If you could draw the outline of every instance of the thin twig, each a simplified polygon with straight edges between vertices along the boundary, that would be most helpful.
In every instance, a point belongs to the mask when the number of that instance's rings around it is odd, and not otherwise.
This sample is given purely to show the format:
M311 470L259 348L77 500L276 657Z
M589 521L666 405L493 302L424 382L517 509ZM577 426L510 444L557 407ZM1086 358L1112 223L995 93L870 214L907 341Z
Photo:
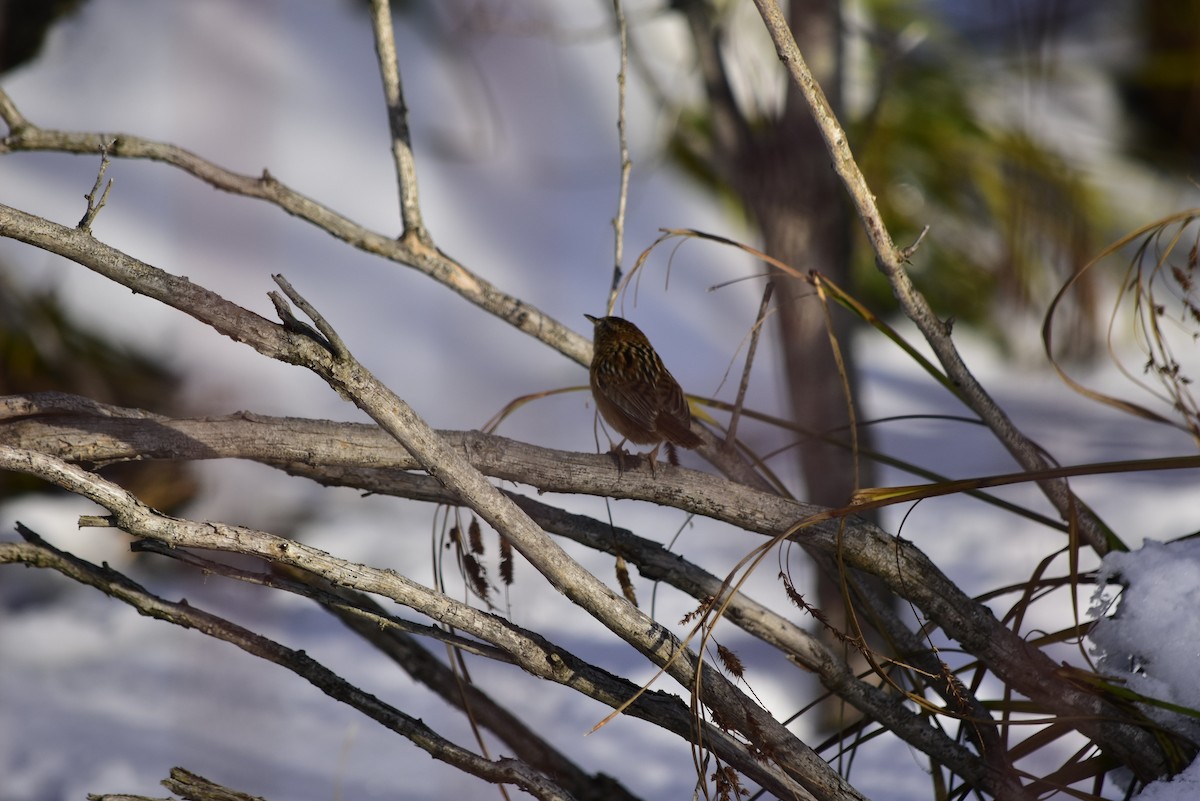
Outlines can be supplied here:
M115 140L108 144L100 146L101 162L97 177L90 192L84 196L87 201L87 209L77 225L80 230L90 232L92 224L99 212L105 205L113 184L113 180L109 179L98 199L96 199L110 163L108 152Z
M770 299L775 285L774 282L766 282L761 302L752 331L741 379L727 431L724 444L724 449L731 449L735 446L737 431L743 408L745 396L748 390L750 374L763 324L769 308Z
M383 86L396 171L404 239L412 238L428 248L434 245L424 225L419 203L415 162L398 64L389 0L371 0L371 15L375 44Z
M285 329L309 338L316 342L329 351L331 355L338 356L335 346L309 324L296 317L287 301L280 293L272 291L267 293Z
M181 768L176 767L171 769L169 777L162 782L163 786L187 801L264 801L259 797L232 790L209 780L204 777Z
M0 116L8 126L10 134L17 134L29 126L27 119L21 114L9 96L0 89Z
M271 277L292 302L312 320L319 332L329 344L332 354L338 358L346 358L349 354L349 350L340 336L332 326L319 312L315 307L296 291L283 275L276 274Z
M921 245L930 230L930 225L925 225L915 240L909 245L903 248L900 253L901 257L905 262L909 262Z
M619 69L617 77L618 91L618 115L617 124L619 139L620 167L620 182L617 213L613 221L614 231L614 259L613 276L606 307L609 314L614 309L623 271L623 255L624 233L629 181L632 165L628 149L626 122L626 93L628 54L627 26L621 0L612 0L614 19L619 39L620 53Z

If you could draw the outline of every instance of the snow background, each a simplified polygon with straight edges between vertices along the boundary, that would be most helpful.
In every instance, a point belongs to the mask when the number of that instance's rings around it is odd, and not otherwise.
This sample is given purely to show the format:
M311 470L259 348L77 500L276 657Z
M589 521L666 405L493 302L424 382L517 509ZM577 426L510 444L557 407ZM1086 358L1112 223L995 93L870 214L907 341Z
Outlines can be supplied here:
M49 572L0 569L0 801L78 800L90 792L163 793L157 784L174 764L267 799L494 797L494 789L449 769L306 684L229 646L155 621ZM373 229L398 234L395 186L369 24L364 13L344 2L92 0L76 18L55 28L39 61L4 79L4 88L32 123L51 128L122 131L180 144L227 168L254 175L266 167L281 181ZM398 51L413 125L425 222L442 248L502 289L587 332L583 312L601 312L610 277L617 182L615 49L598 4L572 16L569 31L530 30L519 12L488 21L497 34L475 38L468 52L398 19ZM475 428L520 393L586 383L586 372L414 272L355 251L264 204L227 196L163 165L116 160L108 171L116 186L93 229L101 240L273 318L270 274L281 272L326 315L361 360L436 427ZM196 414L236 411L362 420L361 414L305 371L266 360L183 316L36 249L1 240L0 259L23 283L54 286L81 320L162 358L185 375ZM462 744L472 744L466 725L326 615L303 600L135 561L122 534L75 527L95 506L76 499L24 499L0 505L0 537L19 520L61 548L129 570L155 592L189 601L296 647ZM318 487L253 465L200 464L207 492L190 515L278 530L311 513L294 536L336 554L430 581L432 512L425 507ZM707 288L755 269L733 250L692 243L654 253L637 299L623 311L646 330L684 387L714 394L757 308L759 284L748 280L713 293ZM971 367L1017 423L1063 463L1190 454L1195 446L1177 432L1085 404L1031 361L1013 363L965 330L955 332ZM625 719L584 738L608 710L504 668L476 671L483 688L518 709L587 769L616 775L647 799L690 796L694 776L687 748L647 724ZM1191 545L1124 556L1110 566L1139 590L1128 621L1157 620L1183 653L1167 654L1159 629L1109 624L1110 668L1153 652L1144 690L1196 707L1197 552ZM903 532L972 593L1023 580L1062 537L959 497L921 503L903 523ZM667 227L692 227L744 240L750 236L709 197L656 159L662 118L633 81L628 112L634 170L626 232L626 266ZM1078 478L1074 488L1132 546L1200 530L1200 471ZM79 218L99 157L20 154L0 159L0 201L68 225ZM952 476L1011 472L1012 459L974 427L933 421L878 426L879 448ZM519 565L511 615L578 653L642 681L653 672ZM892 349L866 334L861 345L865 417L963 411ZM592 406L583 392L543 400L507 420L500 433L553 447L593 451ZM892 742L876 742L863 749L850 780L871 798L928 798L921 758ZM758 541L706 520L684 530L678 548L721 575ZM722 641L753 665L752 687L777 710L796 706L796 671L727 630ZM678 513L622 502L612 505L617 524L666 540L683 522ZM680 63L673 23L661 18L642 28L650 56L666 75ZM772 349L766 342L749 402L769 412L783 409ZM1200 770L1188 775L1143 794L1156 799L1195 798ZM1053 631L1071 621L1066 604L1042 603L1027 624ZM1105 365L1087 376L1092 384L1130 397L1128 384ZM671 623L691 607L662 592L655 616ZM785 604L774 579L764 574L750 591L759 600ZM1011 487L996 494L1047 511L1030 487ZM602 501L570 498L571 509L603 517ZM571 550L601 575L612 575L609 560ZM1181 196L1158 193L1165 210L1179 207ZM884 472L885 483L912 483L905 473ZM893 510L884 522L895 531L905 510Z

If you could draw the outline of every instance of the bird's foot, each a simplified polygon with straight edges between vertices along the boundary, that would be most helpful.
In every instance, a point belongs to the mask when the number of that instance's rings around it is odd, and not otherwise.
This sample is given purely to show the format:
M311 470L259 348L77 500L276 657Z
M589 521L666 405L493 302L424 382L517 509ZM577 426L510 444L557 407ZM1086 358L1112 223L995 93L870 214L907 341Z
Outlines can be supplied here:
M632 454L624 449L623 442L612 446L608 453L615 461L617 465L619 473L623 473L625 468L626 459L632 456L636 456L636 454Z

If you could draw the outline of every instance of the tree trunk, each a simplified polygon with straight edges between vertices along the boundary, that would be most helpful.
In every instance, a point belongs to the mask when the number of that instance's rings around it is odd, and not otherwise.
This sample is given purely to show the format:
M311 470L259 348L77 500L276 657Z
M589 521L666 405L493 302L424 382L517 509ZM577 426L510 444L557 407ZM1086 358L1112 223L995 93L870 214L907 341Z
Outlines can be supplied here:
M765 252L804 273L817 270L844 288L850 289L849 209L815 124L793 88L780 118L748 139L736 172L740 179L737 188L760 228ZM850 443L847 385L856 400L856 363L851 337L855 321L834 304L828 316L811 283L777 272L773 278L786 382L792 418L802 431L797 452L807 486L805 500L827 506L845 506L858 486L871 484L871 464L856 461ZM840 18L837 0L793 0L790 13L793 32L835 110L839 107ZM839 579L826 564L816 575L816 601L836 628L852 634ZM841 710L830 708L822 716L825 724L834 728L845 721ZM844 377L839 370L830 338L830 322L846 371ZM866 445L866 430L858 432L860 445ZM824 441L822 434L838 439L840 444ZM860 660L850 659L854 667L866 667Z

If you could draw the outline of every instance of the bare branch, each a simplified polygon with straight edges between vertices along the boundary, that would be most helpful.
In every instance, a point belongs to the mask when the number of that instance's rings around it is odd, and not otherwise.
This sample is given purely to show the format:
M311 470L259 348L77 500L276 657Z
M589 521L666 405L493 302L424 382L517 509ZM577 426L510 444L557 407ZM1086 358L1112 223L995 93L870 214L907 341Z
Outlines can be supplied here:
M189 801L264 801L264 799L229 789L196 774L179 767L171 768L169 777L160 783L180 797ZM88 801L170 801L170 799L159 799L121 794L89 794Z
M3 118L9 129L9 136L20 134L30 125L28 121L20 112L7 94L0 90L0 118ZM4 143L0 143L1 148Z
M459 651L510 664L515 662L507 653L476 640L460 636L435 626L423 625L387 614L373 601L361 603L347 602L344 595L338 595L331 584L318 585L312 575L298 570L288 571L275 565L277 573L256 572L202 557L183 548L168 546L157 540L141 539L131 543L130 550L137 553L152 553L196 568L207 575L214 575L284 591L310 598L344 619L352 619L370 629L390 636L425 637L445 644ZM80 527L109 527L112 519L105 517L86 516L80 518ZM355 598L367 600L367 596L359 593Z
M616 303L618 289L622 282L623 265L624 228L627 204L629 181L632 165L629 154L626 125L626 86L628 74L628 37L627 26L621 0L612 0L613 6L614 22L617 30L620 50L618 77L618 105L617 124L619 140L620 170L619 191L617 213L613 221L614 231L614 261L613 276L605 312L610 314Z
M404 229L403 239L416 241L422 248L433 249L433 242L423 222L419 204L415 161L408 122L408 111L404 99L397 58L391 13L391 3L387 0L371 0L371 15L375 44L383 86L399 193L401 217Z
M432 246L413 238L397 239L373 232L283 184L264 170L260 177L251 177L228 171L183 148L126 134L64 132L38 128L22 118L9 97L0 88L0 113L10 125L10 135L0 140L0 154L23 151L46 151L92 154L111 141L110 157L155 160L175 167L223 191L268 202L361 250L418 270L474 304L584 366L591 362L591 341L517 297L507 294ZM0 235L10 228L0 220ZM55 252L54 248L38 243L39 247Z
M384 616L383 608L368 596L333 586L314 578L325 593L336 597L339 603L323 605L346 625L392 659L417 680L429 687L449 704L469 713L472 721L489 730L505 743L516 757L556 778L579 801L631 801L634 797L617 780L610 777L589 775L551 743L494 700L479 687L435 657L416 638L396 629L382 629L355 609Z
M101 158L101 163L96 180L91 190L85 197L88 202L87 208L77 227L89 233L95 218L106 203L114 182L110 179L104 187L103 192L97 197L104 180L110 161L107 153L111 144L102 146L100 150Z
M170 518L147 507L123 489L88 472L46 455L0 445L0 468L29 473L96 502L114 514L108 523L133 535L158 540L173 547L198 548L249 555L312 572L340 586L382 595L505 650L528 672L597 696L615 708L637 694L637 688L600 670L503 619L472 608L422 586L396 573L349 562L307 545L243 527ZM813 769L804 757L806 747L780 742L772 745L786 771L758 762L740 742L716 727L704 726L702 734L694 732L692 715L676 697L652 693L639 695L629 712L663 726L684 737L700 736L722 759L777 794L809 795L793 774L803 772L805 781L824 787L829 778ZM666 662L680 646L672 634L608 591L609 607L622 608L644 628L632 632L636 648ZM726 710L730 702L719 692L725 679L706 666L706 688ZM765 713L742 708L729 720L742 721L747 715L775 720ZM822 798L859 798L858 794L829 789L816 796ZM675 659L672 673L690 677L688 660ZM88 518L89 526L106 521ZM544 550L562 552L556 545Z
M27 529L22 529L27 544L0 544L0 562L18 562L53 569L81 583L86 584L130 605L142 614L199 631L209 636L228 642L257 657L278 665L300 676L331 697L354 708L393 731L405 737L435 758L492 783L512 783L540 798L569 801L570 797L549 777L516 760L507 759L493 762L470 752L441 737L421 721L406 714L346 681L301 651L293 650L186 602L170 602L152 594L115 570L94 565L55 548Z
M319 333L323 338L323 344L335 358L343 359L349 356L349 349L334 328L318 310L294 289L292 285L281 275L273 275L272 278L292 302L313 321ZM276 308L282 312L286 311L286 305L274 297L272 299ZM288 310L285 319L295 320Z

